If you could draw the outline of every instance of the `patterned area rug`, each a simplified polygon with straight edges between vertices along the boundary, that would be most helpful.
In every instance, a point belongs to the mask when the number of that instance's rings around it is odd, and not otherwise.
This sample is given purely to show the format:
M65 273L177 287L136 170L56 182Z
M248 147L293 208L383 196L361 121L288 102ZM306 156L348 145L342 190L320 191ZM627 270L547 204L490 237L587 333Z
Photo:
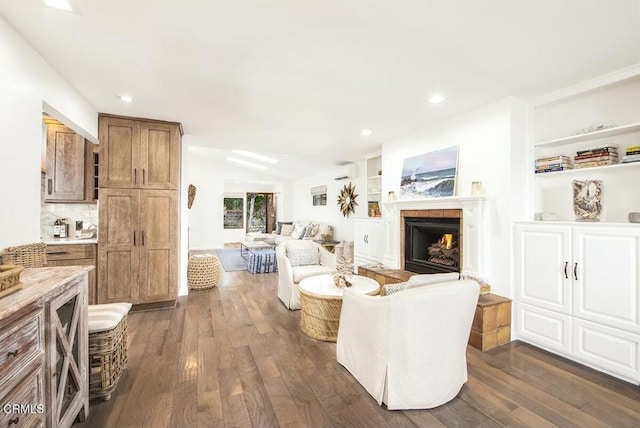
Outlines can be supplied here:
M247 260L240 256L240 248L226 248L224 249L217 249L215 250L224 270L227 272L247 270Z

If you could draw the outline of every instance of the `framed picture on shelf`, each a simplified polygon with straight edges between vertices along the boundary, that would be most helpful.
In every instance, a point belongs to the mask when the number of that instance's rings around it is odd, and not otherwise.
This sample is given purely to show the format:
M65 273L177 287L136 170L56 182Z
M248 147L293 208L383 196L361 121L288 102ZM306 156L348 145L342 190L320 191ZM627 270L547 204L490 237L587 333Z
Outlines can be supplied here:
M380 217L381 215L379 204L377 201L369 201L368 204L368 208L367 212L369 217Z

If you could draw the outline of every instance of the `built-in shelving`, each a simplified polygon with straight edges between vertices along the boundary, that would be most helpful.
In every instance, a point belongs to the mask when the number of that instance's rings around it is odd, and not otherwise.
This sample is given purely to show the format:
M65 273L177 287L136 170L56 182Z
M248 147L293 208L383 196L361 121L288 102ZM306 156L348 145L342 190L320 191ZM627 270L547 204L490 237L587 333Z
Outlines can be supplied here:
M554 213L559 221L573 221L575 217L573 202L573 180L599 180L603 187L601 222L628 222L628 212L640 212L640 195L636 183L640 182L640 162L620 163L536 174L534 166L536 159L561 155L569 157L573 160L577 152L607 145L617 146L618 161L624 157L626 148L640 144L640 92L640 66L626 71L600 77L560 91L533 102L531 175L533 217L538 213ZM579 129L609 122L622 125L575 135L568 135Z

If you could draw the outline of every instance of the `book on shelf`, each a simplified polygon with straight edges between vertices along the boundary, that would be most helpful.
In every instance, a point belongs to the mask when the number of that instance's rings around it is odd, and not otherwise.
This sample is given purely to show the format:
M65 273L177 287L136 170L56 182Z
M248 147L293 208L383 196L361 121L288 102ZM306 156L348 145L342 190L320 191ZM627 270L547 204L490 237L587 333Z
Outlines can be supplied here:
M565 155L558 155L554 156L536 159L536 164L541 163L541 164L555 162L564 161L562 160L570 161L572 157Z
M612 151L617 151L619 145L615 144L609 144L611 143L608 144L598 145L594 147L588 149L577 151L576 154L579 155L591 152Z
M604 148L606 149L595 149L583 151L580 151L576 152L576 156L598 156L610 154L618 154L617 149L610 149Z
M640 161L640 154L636 154L632 155L626 155L623 157L621 162L624 163L636 162Z
M615 155L604 155L602 156L596 156L580 157L576 157L574 161L575 164L593 161L615 160L617 161L619 156Z
M535 169L547 169L558 168L571 169L573 166L573 164L565 163L556 163L552 164L549 164L535 165Z
M604 160L600 161L593 161L582 163L577 163L575 166L576 169L593 167L618 164L618 162L614 160Z
M535 170L535 174L547 173L551 172L555 172L569 170L574 169L570 167L566 167L558 166L560 167L544 168L538 169L537 167Z
M626 147L626 150L627 152L632 151L640 151L640 145L636 145L634 146L630 146Z
M635 155L640 154L640 149L636 150L627 150L625 153L625 155Z

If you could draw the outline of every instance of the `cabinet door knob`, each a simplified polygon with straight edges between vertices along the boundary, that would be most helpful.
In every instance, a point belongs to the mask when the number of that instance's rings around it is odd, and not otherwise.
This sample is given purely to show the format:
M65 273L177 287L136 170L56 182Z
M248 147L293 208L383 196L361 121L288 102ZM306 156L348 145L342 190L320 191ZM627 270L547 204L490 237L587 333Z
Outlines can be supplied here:
M141 245L144 246L145 244L145 236L144 231L141 231Z
M136 246L136 233L137 232L133 231L133 245Z
M10 357L16 357L18 355L19 351L17 348L16 350L7 352L7 356Z
M568 261L565 261L564 268L564 274L566 279L568 279L568 270L567 272L568 265Z
M142 172L142 184L146 184L146 180L145 175L146 177L145 170L143 167Z
M577 267L578 263L576 261L574 264L573 275L574 273L574 279L577 280L578 280L577 273Z
M47 191L50 196L52 193L52 179L48 179L47 182Z
M137 168L134 168L134 184L137 184Z

